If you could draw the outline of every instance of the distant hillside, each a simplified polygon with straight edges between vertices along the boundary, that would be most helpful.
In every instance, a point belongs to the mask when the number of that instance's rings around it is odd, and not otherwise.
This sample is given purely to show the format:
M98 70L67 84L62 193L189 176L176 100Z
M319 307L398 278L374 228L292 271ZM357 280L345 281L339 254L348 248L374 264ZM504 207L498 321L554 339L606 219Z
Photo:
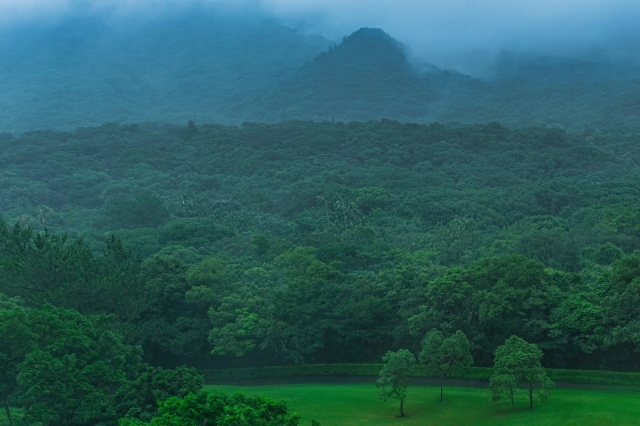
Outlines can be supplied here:
M550 125L570 130L610 127L638 128L640 112L640 69L574 60L506 54L497 62L495 76L481 80L452 71L441 70L426 62L419 68L409 61L404 45L380 29L362 28L336 44L323 38L306 35L268 19L248 16L234 16L196 10L168 18L116 25L99 18L69 20L53 26L13 28L0 36L0 133L49 128L66 130L108 122L125 123L149 122L183 124L190 120L200 123L239 124L244 121L321 120L368 120L386 118L419 123L440 122L484 123L496 121L513 126Z
M294 118L303 119L330 119L337 116L341 119L364 120L379 118L416 119L427 115L430 103L433 99L433 92L417 74L408 62L402 44L380 29L362 28L343 40L340 44L317 56L314 60L300 68L295 74L272 89L267 96L256 104L256 118L269 120Z
M486 92L482 100L487 110L492 110L490 119L499 116L500 121L523 125L549 124L581 129L585 126L600 127L638 127L640 112L640 68L628 66L619 66L589 61L563 58L505 55L496 65L496 75L487 82Z
M198 121L239 123L245 119L245 105L329 46L330 42L320 37L305 36L297 31L269 20L248 16L234 16L198 11L140 24L130 23L114 26L98 18L69 20L50 27L25 26L0 35L0 131L12 132L44 128L61 128L66 129L109 122L185 122L191 119Z
M454 72L440 70L427 63L427 72L418 72L416 67L409 63L404 46L380 29L362 28L344 39L342 43L321 54L270 90L268 94L258 101L249 115L264 121L287 119L314 119L367 120L385 117L408 121L428 122L437 121L483 122L496 121L518 126L547 124L570 129L581 129L585 127L637 127L640 113L640 69L559 58L503 55L496 65L493 78L480 80Z

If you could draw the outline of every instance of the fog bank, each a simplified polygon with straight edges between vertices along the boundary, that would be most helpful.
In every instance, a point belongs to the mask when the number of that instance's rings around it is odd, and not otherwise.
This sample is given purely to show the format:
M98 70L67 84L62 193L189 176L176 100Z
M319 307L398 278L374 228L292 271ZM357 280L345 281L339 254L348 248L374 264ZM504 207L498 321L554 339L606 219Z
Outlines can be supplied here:
M106 14L114 20L125 17L143 20L191 7L213 7L230 11L267 15L309 33L318 34L337 40L361 27L380 27L410 47L416 56L430 61L441 67L471 71L482 68L503 51L629 62L636 62L640 56L640 27L637 23L640 12L640 2L636 0L539 0L535 2L516 2L509 0L248 0L0 0L0 23L5 25L38 20L52 21L73 14Z

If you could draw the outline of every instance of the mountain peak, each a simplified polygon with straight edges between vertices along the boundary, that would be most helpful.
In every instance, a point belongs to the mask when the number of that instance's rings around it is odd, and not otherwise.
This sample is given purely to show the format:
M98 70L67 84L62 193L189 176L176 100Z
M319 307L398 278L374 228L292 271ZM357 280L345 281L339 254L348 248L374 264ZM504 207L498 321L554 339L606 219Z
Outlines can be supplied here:
M379 118L386 117L401 119L407 110L405 101L411 104L410 110L412 114L424 116L428 113L428 104L432 97L430 87L416 75L407 60L403 45L379 28L361 28L347 37L338 45L319 55L311 62L300 68L296 74L279 85L263 102L265 114L271 118L274 110L286 116L299 118L326 119L337 116L342 118L363 120L370 119L372 115L367 115L366 110L374 110L373 117ZM303 105L304 115L295 115L299 105Z
M381 29L379 28L368 28L361 28L350 35L344 38L342 42L338 47L347 48L352 48L354 47L368 49L381 49L393 51L400 53L404 56L404 46L397 40Z
M367 64L374 67L392 68L406 69L407 63L404 47L401 43L379 28L361 28L348 36L343 38L342 42L338 45L319 55L316 59L316 63L321 66L333 65L336 61L342 64L346 62L361 64Z
M343 44L359 43L368 42L387 43L395 45L400 45L400 43L383 30L379 28L373 28L363 27L354 32L347 37L343 38Z

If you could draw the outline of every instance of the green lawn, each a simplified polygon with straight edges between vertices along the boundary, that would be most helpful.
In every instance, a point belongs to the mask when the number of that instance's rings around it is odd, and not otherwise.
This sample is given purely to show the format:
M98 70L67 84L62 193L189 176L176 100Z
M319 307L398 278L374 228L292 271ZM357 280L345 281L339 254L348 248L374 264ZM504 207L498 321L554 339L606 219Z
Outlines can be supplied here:
M290 406L302 416L301 426L308 426L311 418L317 418L323 426L378 425L499 425L515 426L520 425L576 425L580 426L603 425L619 426L640 424L640 393L628 391L560 389L553 390L547 403L540 403L529 411L526 396L523 392L514 406L491 403L489 389L454 387L445 388L444 403L439 402L439 387L418 386L410 388L405 407L406 418L397 418L399 404L395 401L383 402L378 399L377 389L371 384L339 385L285 385L244 387L234 386L206 386L207 390L215 389L227 392L243 391L248 394L262 394L270 397L287 400Z

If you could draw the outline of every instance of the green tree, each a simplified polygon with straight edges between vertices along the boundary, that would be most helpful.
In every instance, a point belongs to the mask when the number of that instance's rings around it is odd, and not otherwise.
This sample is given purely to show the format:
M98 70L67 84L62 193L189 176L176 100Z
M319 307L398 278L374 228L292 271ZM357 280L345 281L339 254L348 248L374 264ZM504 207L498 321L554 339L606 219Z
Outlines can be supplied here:
M216 291L204 285L192 287L186 278L190 267L172 256L157 256L145 262L141 279L144 283L144 293L142 299L144 306L137 320L132 325L131 333L134 339L144 347L146 356L156 363L162 362L162 357L169 354L181 356L203 356L207 353L206 341L209 324L206 312L213 300L217 300L220 296Z
M39 232L19 224L9 227L0 219L0 292L10 297L19 297L27 307L40 308L47 303L60 307L77 310L86 315L107 313L116 315L120 322L126 322L135 317L142 301L139 277L141 260L124 248L120 240L112 235L107 237L102 251L96 253L82 238L71 239L65 234L58 234L45 231Z
M473 353L474 362L480 365L491 365L491 354L508 336L518 333L524 336L528 341L539 342L546 338L550 327L549 320L552 310L558 305L562 295L558 287L553 285L552 278L541 263L520 255L504 255L491 258L478 259L467 268L451 268L446 274L433 280L428 283L423 304L416 315L409 318L409 325L414 336L421 336L430 330L436 328L441 330L446 334L452 334L457 330L461 330L473 340Z
M553 385L541 365L542 353L536 344L531 344L516 336L511 336L504 344L496 349L495 354L494 372L490 380L490 386L493 396L493 400L501 400L506 394L514 403L514 396L517 385L528 385L530 409L533 409L533 387L535 383L542 389L541 394L546 399L547 390Z
M410 383L408 376L416 362L414 355L406 349L402 349L395 352L388 351L383 358L385 365L380 372L380 377L377 381L376 384L379 389L379 393L380 399L386 400L390 398L400 400L400 417L404 417L404 402L406 398L408 387Z
M15 397L14 393L17 387L18 368L21 363L34 346L33 342L38 336L29 329L25 322L26 312L14 304L12 299L7 298L0 293L0 300L3 306L0 310L0 397L2 400L9 423L13 425L10 406L11 399Z
M595 294L591 292L580 292L567 297L558 308L554 309L550 318L551 327L543 348L548 356L563 360L564 364L558 366L563 369L567 365L575 365L579 362L584 363L586 357L595 354L587 366L595 370L602 361L602 357L598 354L604 332L603 309L600 302Z
M490 389L492 392L492 400L497 401L506 397L510 400L513 405L514 402L514 398L518 387L518 383L516 377L510 374L494 374L490 377Z
M187 140L197 135L199 131L199 130L195 123L191 120L190 120L187 125L185 130L183 132L183 136L182 134L183 139L187 139Z
M262 256L266 254L270 248L270 244L267 238L263 235L253 235L251 243L256 253L258 256Z
M611 271L603 275L595 292L600 302L602 310L601 325L604 329L602 347L608 350L608 362L613 364L617 367L626 370L636 370L640 365L637 354L640 349L640 258L636 256L628 256L614 262Z
M114 415L110 395L112 388L118 386L134 375L140 364L141 352L139 348L125 345L120 335L111 330L113 326L110 318L106 316L85 317L75 311L45 305L42 309L20 309L0 310L0 362L2 366L0 389L6 402L8 397L23 406L24 420L30 424L49 426L73 425L84 426L94 425Z
M148 421L153 417L158 415L158 405L171 397L184 397L191 393L197 393L202 389L204 382L203 376L199 375L194 368L180 367L174 370L148 366L134 379L126 382L119 387L113 399L116 413L119 418L135 418Z
M434 329L427 334L422 342L422 349L419 355L419 360L421 363L434 368L438 370L441 376L440 391L440 401L443 402L443 382L449 372L455 367L468 366L473 363L473 359L470 353L470 345L466 336L462 331L458 330L455 334L445 338L442 332Z
M603 245L599 247L595 255L595 261L600 264L606 265L610 265L615 261L623 257L624 254L622 250L609 241Z
M222 327L216 327L214 323L225 316L229 316L227 312L221 314L220 310L216 311L211 309L209 313L214 325L209 334L209 340L213 347L211 354L225 356L232 355L236 357L242 356L256 348L257 343L264 331L261 323L264 323L257 314L250 312L248 308L243 308L234 310L235 317L233 323L227 323ZM224 300L221 308L225 307Z
M1 293L0 294L0 311L3 310L7 310L20 307L23 307L23 302L21 298L17 297L10 298L5 295Z
M474 300L475 288L467 282L466 271L459 267L448 269L446 274L429 282L425 295L426 303L419 308L420 312L410 318L409 323L412 334L417 337L437 327L441 329L448 334L460 329L467 330L472 328L469 319L477 315Z
M315 258L315 249L308 247L300 247L276 257L274 264L281 270L286 282L286 286L281 286L274 291L273 327L269 330L271 342L287 357L299 362L332 343L330 338L345 332L346 315L343 311L344 306L342 281L345 277L337 269L320 261Z

